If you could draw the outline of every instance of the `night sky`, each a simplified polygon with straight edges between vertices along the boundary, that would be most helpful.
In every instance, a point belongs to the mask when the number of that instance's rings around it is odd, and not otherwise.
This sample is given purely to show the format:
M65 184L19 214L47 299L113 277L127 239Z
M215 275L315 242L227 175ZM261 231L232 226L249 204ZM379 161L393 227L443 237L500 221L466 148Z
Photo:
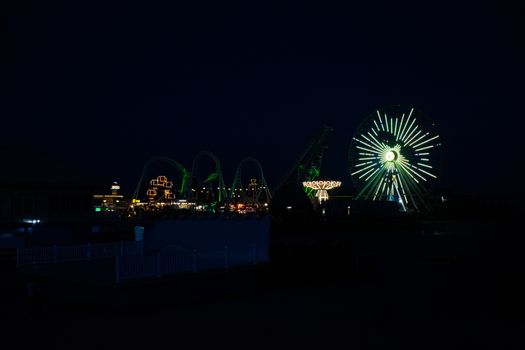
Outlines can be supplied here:
M16 1L0 5L1 26L0 109L2 144L29 144L111 180L122 181L125 192L131 192L148 157L159 154L170 156L190 169L193 156L205 148L216 154L223 164L226 183L230 185L237 161L249 154L262 162L270 186L276 185L323 123L335 128L325 161L327 175L342 178L348 173L347 149L352 135L363 118L383 105L404 104L416 107L439 125L444 144L443 185L455 191L502 194L522 193L524 113L521 104L525 74L525 48L521 25L525 13L516 5L497 2L498 7L463 1L448 5L423 2L407 4L392 1L337 5L322 1L314 3L276 1L208 2L102 1Z

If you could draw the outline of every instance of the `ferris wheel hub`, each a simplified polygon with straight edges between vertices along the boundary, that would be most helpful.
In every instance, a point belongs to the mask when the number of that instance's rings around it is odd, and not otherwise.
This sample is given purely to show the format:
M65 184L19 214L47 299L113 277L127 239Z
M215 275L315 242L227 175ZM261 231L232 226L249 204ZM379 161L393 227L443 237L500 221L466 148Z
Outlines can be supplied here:
M391 150L389 150L385 155L385 159L390 162L395 161L397 158L397 153L395 151Z

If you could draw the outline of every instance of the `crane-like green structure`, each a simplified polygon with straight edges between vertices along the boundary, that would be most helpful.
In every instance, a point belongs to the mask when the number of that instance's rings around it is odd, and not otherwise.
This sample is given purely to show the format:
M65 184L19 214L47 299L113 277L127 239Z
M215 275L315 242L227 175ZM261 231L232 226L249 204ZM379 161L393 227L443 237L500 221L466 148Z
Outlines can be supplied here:
M303 182L308 181L313 181L319 178L321 174L321 168L323 156L326 146L327 139L333 128L324 124L318 131L290 170L286 174L284 178L275 190L287 183L296 183L302 185ZM304 187L304 189L309 198L315 197L316 191L313 189Z

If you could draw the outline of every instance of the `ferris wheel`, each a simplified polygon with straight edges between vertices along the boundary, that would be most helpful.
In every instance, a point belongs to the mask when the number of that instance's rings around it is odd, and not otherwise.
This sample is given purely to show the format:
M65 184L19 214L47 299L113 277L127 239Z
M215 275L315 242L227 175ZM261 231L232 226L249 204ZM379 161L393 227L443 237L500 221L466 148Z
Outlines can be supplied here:
M377 110L368 116L362 123L355 134L350 145L349 154L351 176L358 190L357 198L381 201L397 201L403 211L412 210L420 211L432 209L428 199L429 188L438 180L439 152L442 144L435 124L427 120L423 114L413 108L402 106L389 106Z

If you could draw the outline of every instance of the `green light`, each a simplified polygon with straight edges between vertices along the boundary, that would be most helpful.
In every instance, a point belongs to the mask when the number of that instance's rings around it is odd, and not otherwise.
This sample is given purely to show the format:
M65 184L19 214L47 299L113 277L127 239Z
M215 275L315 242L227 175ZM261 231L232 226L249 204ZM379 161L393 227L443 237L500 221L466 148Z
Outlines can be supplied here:
M100 212L101 210L101 208L99 207L95 207L95 212Z

